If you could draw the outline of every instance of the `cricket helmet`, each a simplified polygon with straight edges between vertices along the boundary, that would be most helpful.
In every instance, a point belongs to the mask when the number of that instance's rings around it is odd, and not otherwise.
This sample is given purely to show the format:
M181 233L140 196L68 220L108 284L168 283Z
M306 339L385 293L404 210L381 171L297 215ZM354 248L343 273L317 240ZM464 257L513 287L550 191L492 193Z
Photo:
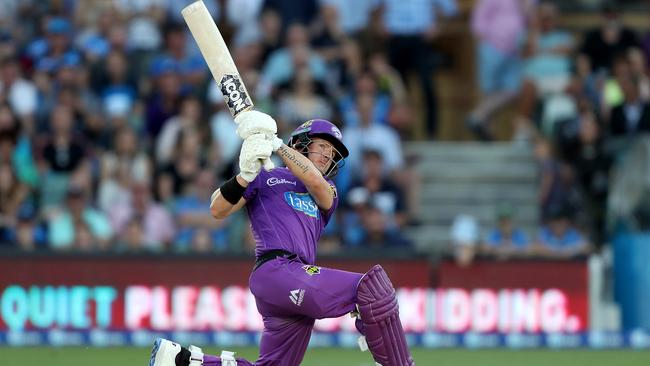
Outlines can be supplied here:
M320 138L329 142L334 146L334 153L333 162L329 168L325 175L330 178L334 177L338 171L338 169L344 165L344 159L350 154L342 140L342 132L332 123L323 119L315 119L305 122L293 131L289 140L288 145L299 151L307 157L308 146L312 142L312 138Z

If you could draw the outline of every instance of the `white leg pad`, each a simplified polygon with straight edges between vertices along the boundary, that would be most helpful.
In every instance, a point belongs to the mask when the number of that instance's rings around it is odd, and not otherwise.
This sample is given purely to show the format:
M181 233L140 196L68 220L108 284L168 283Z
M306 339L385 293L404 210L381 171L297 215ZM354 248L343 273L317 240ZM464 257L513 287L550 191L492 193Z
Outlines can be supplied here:
M226 350L222 351L220 357L222 362L222 366L237 366L237 362L235 358L235 353L230 351L224 351Z

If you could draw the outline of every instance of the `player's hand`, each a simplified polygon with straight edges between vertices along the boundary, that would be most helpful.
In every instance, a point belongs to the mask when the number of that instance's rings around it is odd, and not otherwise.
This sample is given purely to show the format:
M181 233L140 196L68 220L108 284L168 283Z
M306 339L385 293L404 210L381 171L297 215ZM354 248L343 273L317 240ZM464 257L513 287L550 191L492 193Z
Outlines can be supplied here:
M275 152L284 144L283 140L277 137L278 136L274 134L269 138L268 136L267 138L270 142L272 147L272 151Z
M261 160L254 160L250 161L242 160L240 156L239 166L240 170L239 175L245 180L250 183L254 180L261 170L262 166Z
M252 135L260 133L265 135L269 139L277 133L277 123L270 115L257 111L251 110L253 111L246 111L241 113L234 118L237 125L237 135L241 138L245 140Z
M256 177L260 170L261 165L263 164L265 169L269 170L275 168L270 158L273 146L271 142L266 138L264 134L258 133L250 136L244 140L241 148L239 162L241 174L242 178L250 182Z

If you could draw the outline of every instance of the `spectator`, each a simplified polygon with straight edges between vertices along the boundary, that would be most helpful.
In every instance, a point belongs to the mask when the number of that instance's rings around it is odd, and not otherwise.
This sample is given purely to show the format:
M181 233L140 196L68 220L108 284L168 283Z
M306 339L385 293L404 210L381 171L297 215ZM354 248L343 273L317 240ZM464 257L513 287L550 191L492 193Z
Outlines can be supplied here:
M11 162L15 171L16 177L20 182L27 185L32 188L37 186L39 181L38 170L33 158L33 135L29 135L27 130L28 128L26 123L20 124L9 105L5 103L0 103L0 163L5 162Z
M16 234L16 222L21 205L23 205L29 194L29 189L18 181L14 172L11 162L0 162L0 243L7 241L14 241Z
M601 26L586 33L580 52L579 57L583 59L591 73L611 73L614 59L625 54L631 48L639 47L638 39L634 32L623 25L619 12L613 2L609 2L602 7L601 16Z
M93 63L106 56L111 49L109 41L111 30L119 24L118 14L110 8L110 5L103 2L95 1L84 1L76 5L74 17L75 24L79 27L74 38L74 43L79 50L83 53L85 59Z
M91 77L94 91L101 97L101 101L104 111L109 118L116 117L124 118L130 113L136 102L138 91L137 83L126 55L120 51L111 51L108 55L105 60L93 67Z
M580 206L581 199L575 183L574 176L572 170L566 165L557 160L552 144L547 140L540 138L535 145L535 155L539 169L539 182L538 200L541 212L540 216L543 223L550 218L551 211L555 206L570 207L576 211Z
M146 249L156 251L162 251L170 246L175 234L175 226L171 215L163 206L153 201L151 197L151 188L149 183L141 181L132 183L130 201L121 203L112 206L109 212L108 211L113 230L124 240L129 223L133 220L138 220L139 225L143 228L144 235L143 246Z
M131 180L142 181L151 178L153 167L149 158L142 149L138 147L138 138L131 127L126 126L117 131L114 144L113 150L103 153L101 159L101 166L100 179L98 187L98 206L107 213L113 205L129 200Z
M319 17L315 24L315 29L312 33L312 38L311 43L317 53L322 57L324 61L330 64L330 69L340 59L342 52L342 45L346 38L340 23L340 19L338 11L336 7L328 4L321 5Z
M455 0L437 0L404 2L400 0L381 0L382 18L383 31L388 35L389 62L400 72L404 80L409 81L409 72L416 72L421 85L424 96L423 104L426 108L426 128L430 138L435 138L437 131L437 98L434 87L433 74L436 67L435 54L430 44L440 33L439 20L435 17L440 9L445 16L455 15L457 11L457 5Z
M37 210L30 204L21 206L17 217L15 241L17 248L25 252L41 249L47 245L47 231L44 225L40 221L37 216Z
M124 232L118 239L116 247L117 250L136 253L141 251L145 248L144 245L145 241L144 232L141 221L136 218L132 218L127 224Z
M260 83L262 89L261 96L266 97L271 89L281 84L289 81L302 66L306 66L311 72L314 79L318 81L325 81L327 70L324 60L316 53L311 48L309 42L309 34L307 29L304 25L298 24L293 24L287 29L286 42L286 46L273 52L263 67Z
M29 119L33 118L36 110L37 100L37 91L34 83L22 77L19 61L15 56L8 55L0 59L0 95L5 95L9 104L18 117L24 119Z
M341 230L344 241L349 245L358 245L365 234L365 230L362 225L362 219L366 212L367 206L371 204L382 212L388 229L397 232L405 226L408 220L408 214L405 195L401 187L397 186L386 172L380 152L372 149L364 149L363 154L363 160L362 175L356 178L349 189L339 190L339 194L343 194L345 198L343 203L347 209L342 213Z
M213 175L209 170L202 170L197 174L193 184L189 185L187 191L176 200L173 212L179 227L174 242L175 249L183 251L194 249L201 251L225 251L228 247L229 234L228 229L228 220L215 220L211 215L208 203L216 185Z
M153 63L173 61L177 65L178 71L181 77L181 81L185 92L189 91L199 94L203 93L204 84L206 73L205 62L198 51L190 49L187 45L187 32L185 23L170 23L165 26L164 30L165 50L164 54L153 60Z
M480 230L476 218L470 215L464 214L460 214L455 217L450 229L451 249L456 262L459 266L464 267L471 265L476 254L479 244L479 232Z
M571 216L569 208L560 206L554 206L549 215L549 221L540 230L538 238L538 243L539 247L538 252L541 256L559 259L566 259L581 255L589 254L590 248L590 244L576 228L573 224L570 218Z
M611 164L611 159L605 148L605 137L593 111L587 110L582 113L581 117L577 122L577 131L575 135L565 135L561 141L564 159L570 163L576 173L577 179L585 196L586 210L582 211L590 214L586 221L591 230L594 243L604 243L606 239L605 234L605 227L606 205L609 186L609 171ZM576 127L568 127L572 130Z
M321 14L324 7L331 7L335 12L339 20L341 31L348 37L359 39L364 31L370 24L372 12L376 6L376 0L359 0L355 1L339 0L321 0Z
M297 2L293 0L265 0L263 5L264 9L271 9L275 11L279 14L283 28L287 33L291 31L288 30L292 24L299 24L306 27L310 25L315 21L319 11L318 0L305 0Z
M389 113L392 101L390 91L379 90L375 76L372 72L360 72L354 81L354 90L350 90L342 95L338 102L343 121L344 127L348 127L359 126L361 115L358 109L359 100L367 96L373 100L373 108L371 112L371 117L374 122L382 124L386 124L387 117Z
M352 211L346 211L343 215L346 224L343 228L343 239L346 245L350 247L365 248L403 248L411 245L411 242L405 238L399 229L394 223L394 214L386 214L386 196L379 194L373 194L364 189L356 189L349 192L347 199L347 203L351 207Z
M557 121L560 107L562 114L574 112L573 101L563 93L570 83L572 62L570 56L573 51L573 39L568 32L557 29L557 7L549 2L543 2L538 7L534 18L530 26L530 30L524 48L524 57L523 72L524 82L522 88L520 102L520 116L516 119L517 139L525 139L524 134L529 133L532 127L531 121L535 119L535 112L540 101L544 112L540 119L543 123L542 130L548 133L552 133L553 124ZM564 102L569 103L568 112L564 112Z
M408 250L412 243L402 235L398 228L390 225L389 218L382 210L376 201L370 198L362 207L360 211L361 235L360 241L357 244L357 246L370 249L398 249L401 251Z
M169 171L172 175L174 182L174 192L176 195L182 192L186 189L187 185L191 184L201 167L205 162L205 150L206 146L201 144L201 139L202 135L197 131L191 130L185 130L180 134L175 148L176 152L174 159L169 166Z
M525 232L516 226L514 220L514 208L508 204L501 204L497 209L496 217L498 226L489 231L482 246L482 252L489 256L493 256L500 260L516 257L527 256L530 252L531 248L531 244Z
M474 7L471 17L472 32L478 41L477 58L479 87L482 93L482 101L470 112L467 123L480 140L489 140L493 138L488 126L489 118L497 111L503 107L515 97L520 87L521 75L520 49L521 43L520 35L526 30L526 11L524 2L517 0L480 0Z
M65 203L59 208L58 212L52 214L49 220L48 227L49 233L48 238L48 242L52 249L59 250L79 249L86 250L91 246L95 249L108 249L113 233L113 231L107 218L102 212L94 209L86 203L87 192L72 184L66 194Z
M379 151L370 149L363 150L362 176L358 178L351 186L347 196L356 196L365 197L365 200L372 201L376 207L378 207L387 218L388 226L393 227L401 228L406 224L408 217L404 193L386 173L381 154Z
M278 127L283 131L291 131L306 121L316 116L321 119L332 120L333 114L330 105L325 98L316 94L316 83L311 74L308 68L304 67L296 70L296 74L291 84L291 89L280 98L278 105L277 120L282 125Z
M79 58L80 56L74 48L72 44L73 27L69 20L63 17L52 17L45 22L45 37L37 39L32 42L27 46L26 53L29 58L38 70L49 73L55 71L66 58Z
M173 159L180 137L184 131L190 132L200 132L201 125L200 122L203 116L201 104L200 100L196 97L192 96L185 96L180 103L180 113L166 121L160 134L156 142L156 157L157 163L164 166L170 163ZM211 135L207 132L207 136Z
M375 52L368 57L368 66L377 84L377 92L381 95L389 95L392 102L401 104L406 102L406 90L402 79L397 71L389 63L386 55L381 52Z
M178 113L179 102L182 94L180 70L176 62L172 59L168 57L163 57L156 60L151 66L150 72L154 83L154 92L149 96L146 106L146 131L150 139L154 141L162 129L165 122Z
M225 14L229 24L233 26L236 30L236 32L242 32L245 28L250 27L254 24L257 23L261 13L264 0L226 0L225 5Z
M260 57L262 64L266 64L271 54L282 47L282 21L277 12L268 8L263 10L258 21L258 25L261 39L260 38L261 48L262 48Z
M386 171L390 173L404 166L403 156L400 139L396 132L389 127L380 123L373 118L373 113L375 105L374 96L365 94L357 97L357 110L359 121L359 125L355 126L345 127L343 131L344 142L350 151L350 155L346 160L346 164L351 171L360 171L362 152L364 148L371 148L381 152L382 159L385 163Z
M610 119L608 124L609 128L609 134L614 137L619 137L632 136L641 133L650 133L650 101L640 99L638 81L631 77L627 77L619 80L619 84L622 90L624 102L612 109Z
M635 48L630 50L628 54L628 59L630 64L631 74L637 81L639 86L639 94L641 99L645 101L650 101L650 74L647 72L650 70L647 66L645 57L641 50Z
M63 199L70 178L75 174L80 172L87 160L85 148L78 142L73 133L73 128L74 118L72 109L66 106L58 105L55 108L51 117L52 130L51 135L43 148L39 158L39 164L43 177L43 182L40 195L42 200L41 204L42 208L46 209L50 206L59 204Z

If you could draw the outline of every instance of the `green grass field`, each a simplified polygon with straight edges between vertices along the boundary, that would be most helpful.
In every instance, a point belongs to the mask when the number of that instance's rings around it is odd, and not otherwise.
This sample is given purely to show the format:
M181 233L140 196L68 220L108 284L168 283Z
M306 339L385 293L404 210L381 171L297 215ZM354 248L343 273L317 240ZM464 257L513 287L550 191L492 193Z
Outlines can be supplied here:
M532 350L518 351L496 350L433 350L416 348L412 350L417 365L446 366L501 366L512 365L541 366L650 366L650 351L552 351ZM141 348L46 348L42 347L8 348L0 347L1 365L10 366L142 366L148 365L149 349ZM317 348L308 350L302 365L307 366L330 366L334 365L355 366L374 366L369 354L352 349L338 349ZM257 348L234 348L238 356L255 359L257 355ZM211 348L203 350L213 354L221 351Z

